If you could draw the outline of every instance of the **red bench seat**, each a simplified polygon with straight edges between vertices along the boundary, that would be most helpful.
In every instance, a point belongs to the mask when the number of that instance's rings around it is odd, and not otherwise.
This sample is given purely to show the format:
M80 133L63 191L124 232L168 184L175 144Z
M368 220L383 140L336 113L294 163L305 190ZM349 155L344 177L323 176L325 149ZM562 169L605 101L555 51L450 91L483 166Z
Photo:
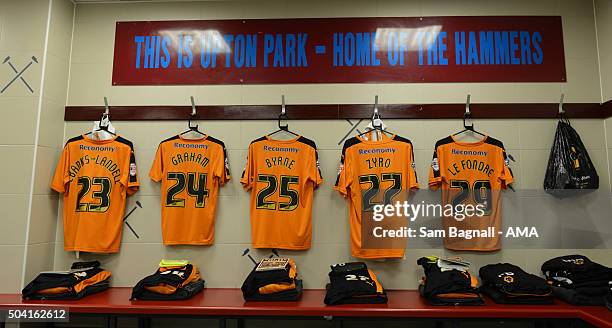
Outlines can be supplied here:
M598 327L612 327L612 312L603 307L586 306L581 308L558 301L553 305L498 305L487 299L485 306L460 307L438 306L430 306L415 290L394 290L388 291L389 304L326 306L323 302L325 290L305 290L299 302L244 302L240 289L223 288L207 288L200 294L189 300L179 301L129 301L131 289L117 287L76 301L23 301L19 294L0 294L0 306L4 308L20 307L63 306L69 308L70 313L149 315L177 315L234 317L281 316L320 317L324 316L345 317L381 317L404 318L571 318L580 319Z

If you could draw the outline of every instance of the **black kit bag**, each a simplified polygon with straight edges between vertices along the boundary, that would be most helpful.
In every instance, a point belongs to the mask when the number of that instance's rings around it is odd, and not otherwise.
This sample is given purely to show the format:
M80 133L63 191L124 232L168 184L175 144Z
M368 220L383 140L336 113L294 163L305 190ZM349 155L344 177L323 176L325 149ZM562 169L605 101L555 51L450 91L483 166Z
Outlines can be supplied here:
M562 117L558 123L553 143L550 154L544 182L544 189L549 193L558 197L569 196L576 193L577 190L594 190L599 188L599 177L584 145L581 140L580 136L572 126L567 118Z

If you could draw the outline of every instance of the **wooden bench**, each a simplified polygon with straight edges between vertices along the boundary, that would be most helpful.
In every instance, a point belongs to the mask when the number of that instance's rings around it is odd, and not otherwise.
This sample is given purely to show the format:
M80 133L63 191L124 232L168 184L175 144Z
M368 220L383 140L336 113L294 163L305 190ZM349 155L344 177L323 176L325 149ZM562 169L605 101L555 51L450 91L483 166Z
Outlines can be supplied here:
M325 290L305 290L299 302L244 302L240 289L218 288L208 288L190 300L178 301L130 301L131 288L110 288L109 290L77 301L23 301L19 294L0 294L0 307L5 309L49 307L68 307L71 315L84 314L105 316L108 327L116 327L117 317L124 316L135 316L139 318L139 326L149 327L151 318L163 316L198 317L218 318L220 327L225 327L227 319L236 319L240 328L245 318L303 318L307 319L322 318L335 321L340 328L344 319L383 318L406 319L426 318L443 320L454 319L486 318L493 319L515 319L522 318L537 319L572 319L581 320L597 327L612 327L612 312L603 307L579 307L560 302L547 306L504 305L496 304L487 299L485 306L430 306L415 290L394 290L388 291L389 304L326 306L323 302Z

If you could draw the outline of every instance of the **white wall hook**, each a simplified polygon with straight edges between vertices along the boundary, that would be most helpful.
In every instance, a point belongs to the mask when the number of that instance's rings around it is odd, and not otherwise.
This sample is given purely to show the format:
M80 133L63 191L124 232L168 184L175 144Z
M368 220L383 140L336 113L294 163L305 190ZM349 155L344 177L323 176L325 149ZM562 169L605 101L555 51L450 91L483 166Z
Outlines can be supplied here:
M192 107L191 116L195 116L197 115L197 111L195 103L194 98L193 96L190 96L191 105Z
M104 114L105 116L109 116L110 112L108 102L108 100L106 96L104 98L105 111Z
M281 115L285 115L286 113L285 99L285 95L282 95L281 98Z

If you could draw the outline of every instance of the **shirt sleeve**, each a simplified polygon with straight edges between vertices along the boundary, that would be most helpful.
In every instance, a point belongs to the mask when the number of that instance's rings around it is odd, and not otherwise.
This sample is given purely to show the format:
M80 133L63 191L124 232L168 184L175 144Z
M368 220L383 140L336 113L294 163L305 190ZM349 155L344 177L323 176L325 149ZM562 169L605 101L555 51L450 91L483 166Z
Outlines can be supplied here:
M163 152L161 143L158 147L152 166L149 172L149 176L152 180L156 182L160 182L162 180L163 176Z
M508 186L513 183L513 173L509 165L509 160L507 156L506 152L504 148L503 147L501 152L502 154L500 157L501 163L498 163L499 167L501 167L499 178L501 182L501 188L506 190Z
M352 178L351 169L349 165L351 161L347 161L346 154L346 149L343 149L341 157L339 169L337 178L333 188L337 191L344 197L348 197L348 190L352 182Z
M57 165L53 179L50 186L52 189L60 193L66 192L66 184L70 181L70 177L66 169L69 167L69 160L70 162L68 145L66 145L63 150Z
M215 166L213 174L215 178L219 180L219 185L223 185L230 180L229 159L228 161L227 152L225 147L222 143L221 148L221 157L220 155L221 160L218 160Z
M323 181L322 175L320 170L320 166L318 152L315 146L313 157L314 157L310 166L309 165L308 174L308 179L312 181L314 183L315 187L318 187Z
M139 189L139 182L136 162L135 157L134 150L132 145L130 145L129 164L127 176L125 180L127 188L127 195L132 195L136 193Z
M245 167L243 171L242 176L240 181L244 189L248 191L253 187L254 169L255 169L253 144L249 145L247 157Z
M441 186L443 179L440 168L440 163L438 155L438 149L437 146L433 153L433 156L430 169L429 172L429 188L433 190L436 190Z

